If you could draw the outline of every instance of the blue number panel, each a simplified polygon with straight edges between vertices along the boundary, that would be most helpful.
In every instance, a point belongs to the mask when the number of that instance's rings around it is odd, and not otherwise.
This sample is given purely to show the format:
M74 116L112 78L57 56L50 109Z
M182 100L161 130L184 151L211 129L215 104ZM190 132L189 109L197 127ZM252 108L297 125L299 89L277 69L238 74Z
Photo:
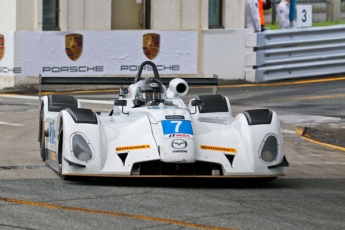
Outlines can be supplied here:
M192 126L191 121L183 120L164 120L162 121L161 121L163 129L164 137L167 138L189 138L193 139L193 130Z

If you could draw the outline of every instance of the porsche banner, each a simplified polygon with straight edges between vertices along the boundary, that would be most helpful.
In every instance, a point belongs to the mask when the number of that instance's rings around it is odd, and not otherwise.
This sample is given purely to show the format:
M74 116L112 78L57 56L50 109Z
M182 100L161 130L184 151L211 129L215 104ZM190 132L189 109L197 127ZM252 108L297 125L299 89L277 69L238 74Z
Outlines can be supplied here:
M15 76L36 76L40 73L44 76L109 76L128 75L135 76L142 62L149 60L155 63L160 74L197 74L198 52L198 31L158 31L136 30L131 31L123 30L114 30L112 31L69 31L65 32L55 31L50 32L34 31L17 31L13 32L13 37L7 37L5 32L0 31L0 66L5 71L0 71L0 76L11 74ZM150 67L143 69L143 74L148 73L152 73ZM8 64L4 65L4 56L7 55ZM16 47L13 49L8 49L8 47Z

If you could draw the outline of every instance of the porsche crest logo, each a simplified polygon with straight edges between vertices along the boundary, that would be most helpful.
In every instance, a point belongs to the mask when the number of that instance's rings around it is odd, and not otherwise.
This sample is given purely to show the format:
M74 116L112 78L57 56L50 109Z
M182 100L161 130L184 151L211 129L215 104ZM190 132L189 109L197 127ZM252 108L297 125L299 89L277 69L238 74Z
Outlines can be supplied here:
M5 40L4 35L0 34L0 61L1 61L4 55L5 51L5 47L4 42Z
M148 59L152 60L158 55L160 46L160 36L159 34L151 33L149 34L144 34L143 37L143 51L145 55Z
M67 55L72 61L76 61L81 55L83 46L83 35L79 34L69 34L65 36L65 50Z

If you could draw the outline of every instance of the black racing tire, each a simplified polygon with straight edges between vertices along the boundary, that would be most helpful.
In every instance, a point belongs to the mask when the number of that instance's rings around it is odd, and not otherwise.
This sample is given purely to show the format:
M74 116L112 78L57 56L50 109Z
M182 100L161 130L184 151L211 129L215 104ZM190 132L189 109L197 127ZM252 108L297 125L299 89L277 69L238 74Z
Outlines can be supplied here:
M264 183L276 180L278 178L276 177L262 177L264 178L260 178L259 181L263 183Z
M45 130L44 113L44 107L42 106L40 113L40 154L43 161L47 160L46 159L46 155L45 142Z
M59 138L58 157L59 167L59 171L58 173L60 177L64 180L68 180L69 176L63 175L62 172L62 168L64 163L63 156L63 129L61 126L59 133ZM62 122L60 125L62 126Z

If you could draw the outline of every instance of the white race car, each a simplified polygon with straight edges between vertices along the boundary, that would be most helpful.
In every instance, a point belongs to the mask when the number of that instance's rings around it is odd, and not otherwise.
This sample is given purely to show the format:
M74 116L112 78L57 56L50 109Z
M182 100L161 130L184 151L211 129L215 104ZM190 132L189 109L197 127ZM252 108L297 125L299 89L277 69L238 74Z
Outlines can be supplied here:
M227 97L215 94L199 96L190 100L187 107L181 98L186 95L189 89L187 81L179 78L171 79L168 88L164 86L154 63L147 61L140 66L137 75L128 88L121 87L119 98L114 101L114 107L110 113L104 114L80 107L80 103L75 97L64 95L50 95L42 97L40 105L39 139L42 159L64 179L73 178L77 176L98 177L230 177L238 178L253 177L272 179L283 175L283 169L288 163L283 153L282 148L283 143L279 120L276 113L268 109L249 110L232 117L230 103ZM142 78L142 69L148 65L153 71L153 77ZM88 84L93 78L77 78L76 82ZM66 83L71 82L71 78L57 78L56 83ZM51 84L53 79L45 77L41 79L41 84ZM129 82L128 78L122 80L123 85Z

